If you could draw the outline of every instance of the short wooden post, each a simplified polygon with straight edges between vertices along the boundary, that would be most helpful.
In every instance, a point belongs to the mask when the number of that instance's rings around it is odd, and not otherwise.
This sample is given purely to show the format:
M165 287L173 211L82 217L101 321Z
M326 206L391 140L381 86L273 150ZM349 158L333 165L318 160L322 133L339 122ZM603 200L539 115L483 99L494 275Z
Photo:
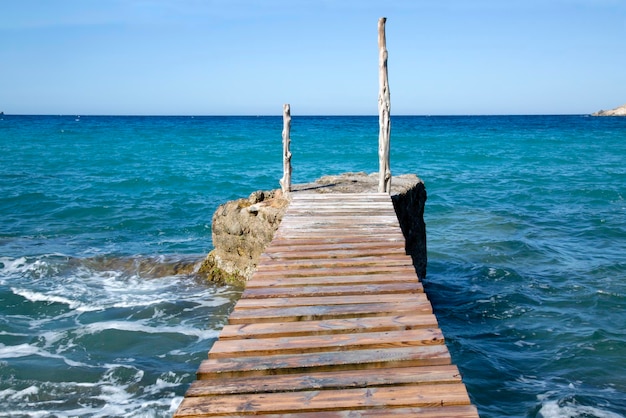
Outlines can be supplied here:
M385 28L386 18L383 17L378 20L378 36L379 58L379 94L378 98L379 120L379 184L378 191L381 193L391 193L390 147L390 95L388 81L388 75L387 64L388 52L386 48L386 41Z
M291 177L292 173L291 160L292 155L290 151L290 127L291 123L290 108L290 104L284 104L283 109L283 129L282 133L283 145L283 176L280 181L280 183L283 194L288 194L291 190Z

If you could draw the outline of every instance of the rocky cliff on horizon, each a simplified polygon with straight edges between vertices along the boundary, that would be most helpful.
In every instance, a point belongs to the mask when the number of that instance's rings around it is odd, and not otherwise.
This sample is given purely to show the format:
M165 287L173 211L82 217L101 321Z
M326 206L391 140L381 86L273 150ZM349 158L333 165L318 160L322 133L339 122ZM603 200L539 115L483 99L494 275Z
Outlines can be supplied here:
M626 116L626 104L623 105L618 107L611 110L601 110L592 114L592 116Z

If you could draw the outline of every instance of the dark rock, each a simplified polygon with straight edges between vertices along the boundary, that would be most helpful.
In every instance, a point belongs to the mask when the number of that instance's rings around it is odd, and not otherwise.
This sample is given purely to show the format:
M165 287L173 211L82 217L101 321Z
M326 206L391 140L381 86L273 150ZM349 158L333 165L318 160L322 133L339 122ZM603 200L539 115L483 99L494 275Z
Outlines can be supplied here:
M408 255L411 255L416 272L421 281L426 277L427 255L426 228L424 217L425 204L427 196L424 183L420 181L413 187L403 193L392 195L392 200L397 217L405 239L405 250Z

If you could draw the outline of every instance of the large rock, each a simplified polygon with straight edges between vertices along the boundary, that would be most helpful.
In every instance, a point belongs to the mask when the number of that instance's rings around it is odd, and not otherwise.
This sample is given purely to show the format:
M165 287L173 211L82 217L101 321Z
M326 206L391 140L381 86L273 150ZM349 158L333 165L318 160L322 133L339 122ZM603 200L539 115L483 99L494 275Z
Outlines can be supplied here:
M626 116L626 104L611 110L601 110L592 114L592 116Z
M250 279L255 270L260 255L271 241L290 200L283 196L280 190L254 192L247 198L228 202L220 206L213 215L212 236L214 248L202 263L198 273L213 281L241 285ZM406 239L406 251L412 258L418 276L424 279L426 272L426 238L425 225L423 217L426 198L426 192L423 182L416 175L401 175L392 178L392 199L401 227ZM364 173L347 173L335 176L325 176L312 183L293 185L293 192L338 193L351 193L378 192L378 173L368 175Z
M212 218L212 237L214 249L210 252L199 268L198 274L205 275L211 281L234 284L243 284L252 276L260 255L271 241L289 202L282 194L280 190L272 191L258 191L253 193L247 198L228 202L219 206Z

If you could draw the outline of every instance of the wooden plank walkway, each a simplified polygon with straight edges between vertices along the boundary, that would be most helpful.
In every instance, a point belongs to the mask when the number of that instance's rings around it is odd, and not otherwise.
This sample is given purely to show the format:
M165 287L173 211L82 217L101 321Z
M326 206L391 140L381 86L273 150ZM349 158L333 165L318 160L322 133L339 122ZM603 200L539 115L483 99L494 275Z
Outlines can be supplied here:
M189 389L174 417L244 416L279 417L455 417L478 418L477 410L471 404L458 369L453 365L432 309L414 270L410 256L405 255L404 240L389 196L385 194L318 194L297 192L293 194L293 199L273 240L261 257L258 268L205 361L199 367L196 380Z

